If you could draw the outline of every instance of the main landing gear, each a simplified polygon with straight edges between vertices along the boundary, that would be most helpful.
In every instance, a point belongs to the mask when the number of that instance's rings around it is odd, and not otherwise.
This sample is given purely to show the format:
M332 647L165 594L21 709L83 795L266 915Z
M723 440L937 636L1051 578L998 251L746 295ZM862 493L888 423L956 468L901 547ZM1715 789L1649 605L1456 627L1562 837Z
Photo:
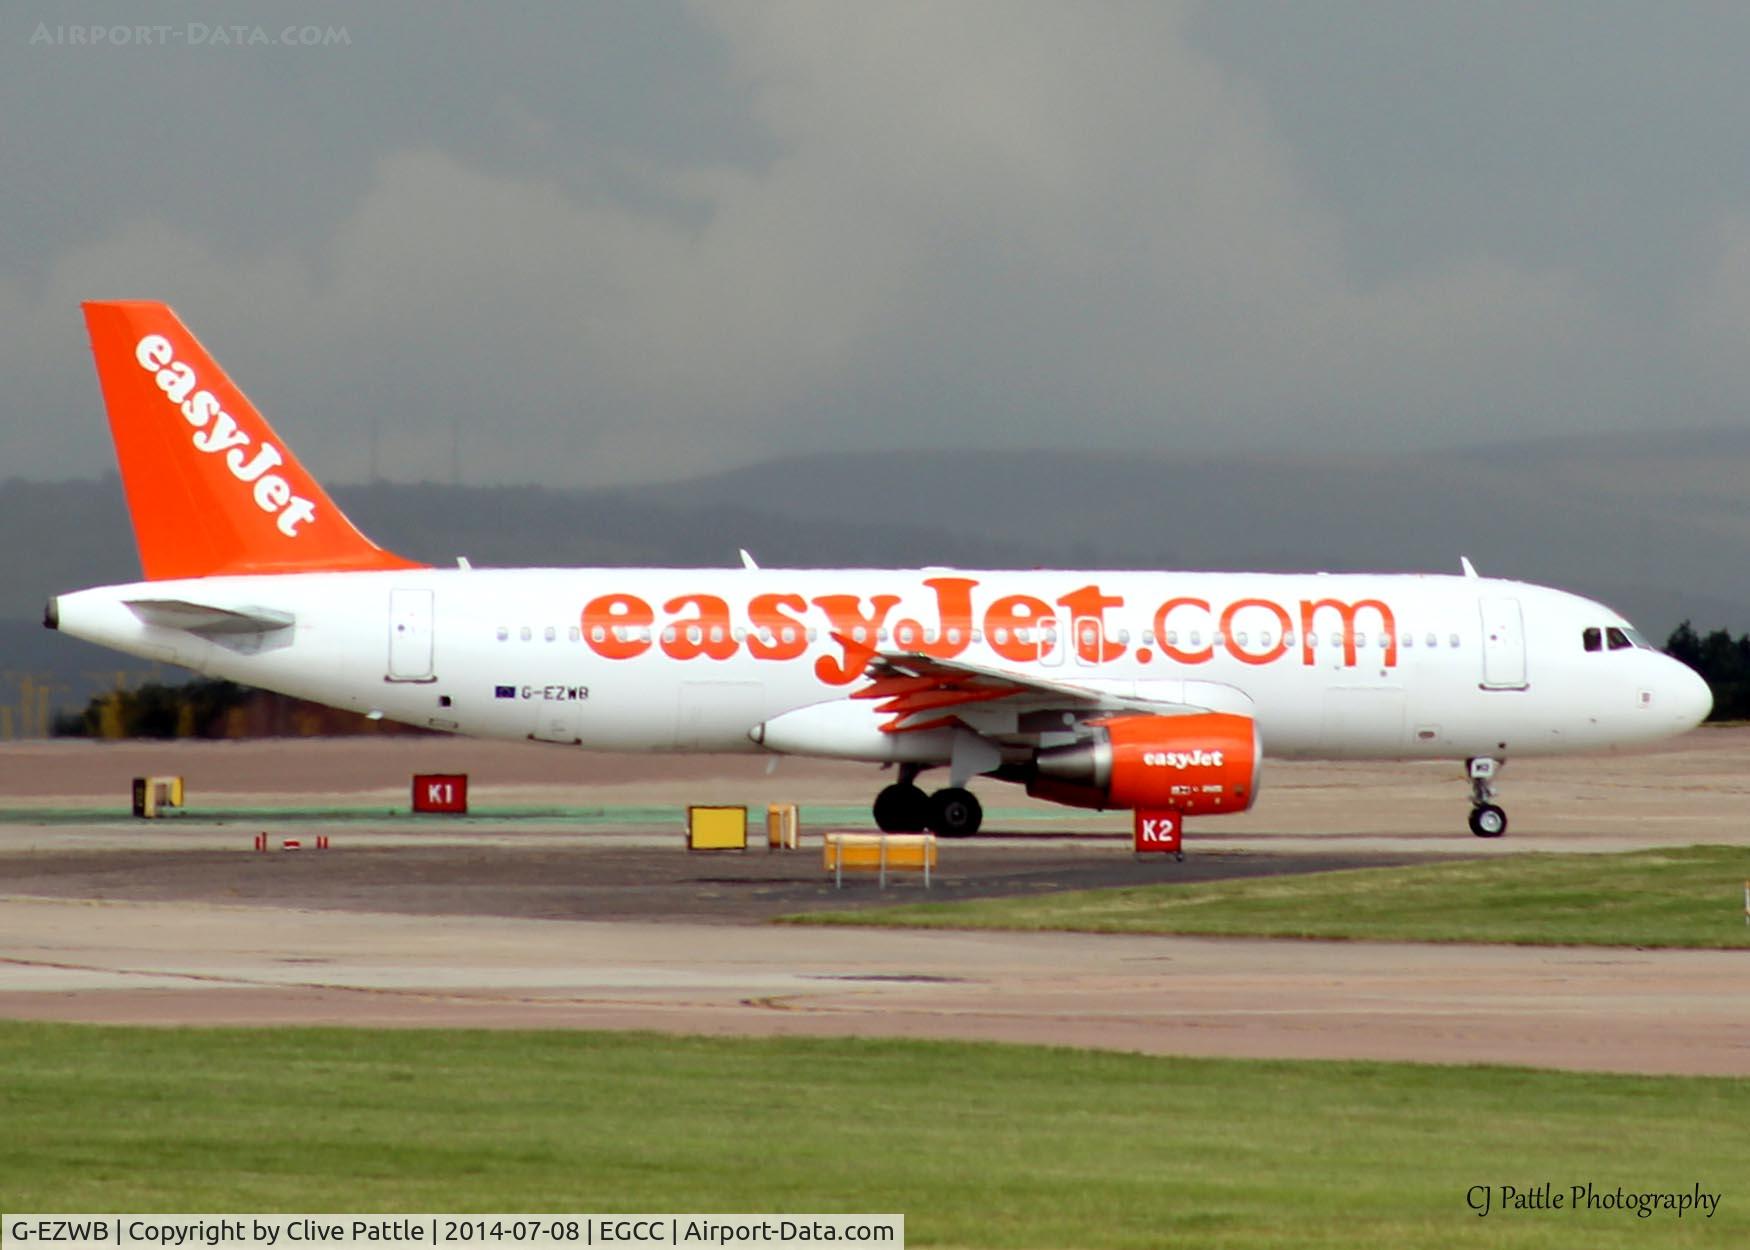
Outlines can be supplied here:
M881 790L874 801L873 813L876 824L883 832L918 832L927 829L945 837L964 837L976 833L982 822L982 807L975 795L962 787L950 786L928 794L915 784L915 779L920 769L915 765L901 765L901 780Z
M1469 760L1467 765L1472 788L1473 809L1469 818L1469 826L1472 833L1478 837L1493 838L1502 836L1507 828L1507 816L1504 810L1493 802L1494 792L1493 781L1502 763L1494 758L1479 757Z

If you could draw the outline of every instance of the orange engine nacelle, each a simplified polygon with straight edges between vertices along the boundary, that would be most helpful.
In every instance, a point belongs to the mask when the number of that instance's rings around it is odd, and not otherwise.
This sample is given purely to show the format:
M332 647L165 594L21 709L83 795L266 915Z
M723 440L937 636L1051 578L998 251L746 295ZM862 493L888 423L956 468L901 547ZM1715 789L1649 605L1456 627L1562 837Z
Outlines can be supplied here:
M1255 722L1248 716L1213 712L1175 716L1135 715L1090 723L1095 735L1082 742L1040 751L1035 758L1036 775L1027 784L1030 795L1077 806L1130 809L1174 809L1189 816L1243 811L1253 806L1260 781L1261 748Z

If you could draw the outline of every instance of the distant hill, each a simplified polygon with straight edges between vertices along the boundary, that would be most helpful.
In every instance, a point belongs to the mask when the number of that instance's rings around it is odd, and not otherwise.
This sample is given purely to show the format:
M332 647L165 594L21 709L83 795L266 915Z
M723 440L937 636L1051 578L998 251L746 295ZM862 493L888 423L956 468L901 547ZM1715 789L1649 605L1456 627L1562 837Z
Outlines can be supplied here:
M1327 456L1258 454L1212 458L1050 452L906 451L797 457L681 482L607 490L383 484L337 488L336 497L361 528L389 548L441 565L464 555L477 565L730 565L743 545L767 566L1044 566L1454 571L1468 554L1483 573L1551 584L1593 596L1621 609L1658 640L1686 617L1700 629L1750 630L1750 431L1543 439L1435 455L1392 457L1339 448ZM17 674L54 672L60 700L80 701L102 673L130 662L40 631L41 605L56 591L134 578L137 565L120 485L113 476L101 481L0 482L0 706L14 698Z
M1660 638L1686 616L1702 627L1750 628L1750 434L1709 432L1657 438L1633 436L1556 440L1429 456L1236 457L1192 459L1028 452L814 456L759 465L684 484L690 498L702 505L755 497L801 523L820 516L870 523L899 515L967 536L1029 543L1038 563L1064 560L1099 567L1457 571L1459 556L1468 554L1483 573L1551 584L1605 600ZM628 507L647 495L628 490Z

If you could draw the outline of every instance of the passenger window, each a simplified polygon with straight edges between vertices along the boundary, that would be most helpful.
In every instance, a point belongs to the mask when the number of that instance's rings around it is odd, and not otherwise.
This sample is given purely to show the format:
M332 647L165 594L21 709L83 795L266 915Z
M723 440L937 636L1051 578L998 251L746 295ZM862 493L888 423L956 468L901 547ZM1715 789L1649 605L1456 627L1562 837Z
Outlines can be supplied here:
M1627 649L1632 648L1633 644L1621 628L1613 627L1607 627L1606 634L1609 650Z
M1602 650L1602 630L1597 627L1588 627L1583 630L1583 647L1586 652L1598 652Z
M1430 648L1436 648L1438 644L1437 636L1431 632L1426 635L1426 646Z

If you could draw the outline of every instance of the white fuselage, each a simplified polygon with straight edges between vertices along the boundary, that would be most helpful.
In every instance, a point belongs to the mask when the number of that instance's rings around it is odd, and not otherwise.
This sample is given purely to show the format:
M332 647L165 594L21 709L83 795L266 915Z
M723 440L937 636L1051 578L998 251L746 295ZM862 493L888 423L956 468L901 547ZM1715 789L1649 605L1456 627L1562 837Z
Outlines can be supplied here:
M1501 757L1592 750L1657 739L1693 726L1709 708L1707 688L1692 671L1643 644L1613 610L1567 593L1517 582L1459 576L963 570L609 569L449 569L221 577L104 587L60 596L50 608L62 631L112 648L327 704L460 733L622 750L755 751L763 748L876 760L937 760L946 749L940 735L881 733L881 714L848 696L862 684L866 652L933 651L964 663L1128 697L1217 706L1255 716L1265 751L1281 758ZM180 603L239 614L262 628L167 625ZM792 718L790 733L760 731L786 714L831 703L818 717ZM1002 742L1004 724L982 730Z

